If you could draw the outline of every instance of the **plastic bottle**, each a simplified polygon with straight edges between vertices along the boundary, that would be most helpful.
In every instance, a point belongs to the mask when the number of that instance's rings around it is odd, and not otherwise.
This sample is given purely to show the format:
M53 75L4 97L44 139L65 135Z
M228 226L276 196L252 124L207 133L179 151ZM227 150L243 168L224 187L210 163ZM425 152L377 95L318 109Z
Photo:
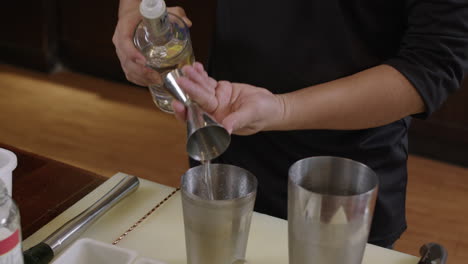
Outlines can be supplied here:
M24 264L21 243L21 231L19 210L12 198L9 195L4 183L0 179L0 264Z
M192 46L188 27L182 19L175 15L168 13L166 7L164 0L142 0L140 7L140 12L143 18L135 30L134 41L135 46L145 57L147 61L147 66L158 72L161 76L176 68L180 68L185 65L193 63L194 59ZM164 112L173 113L171 103L173 98L164 87L163 77L160 80L150 85L149 89L156 105Z

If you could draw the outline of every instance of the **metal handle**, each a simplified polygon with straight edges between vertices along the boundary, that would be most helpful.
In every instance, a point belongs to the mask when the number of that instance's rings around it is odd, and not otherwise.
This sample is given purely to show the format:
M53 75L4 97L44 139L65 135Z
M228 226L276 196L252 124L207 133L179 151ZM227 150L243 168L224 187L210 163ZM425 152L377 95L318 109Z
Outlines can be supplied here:
M139 185L139 181L137 177L129 175L127 175L121 180L110 190L106 194L84 211L66 223L43 241L45 243L52 249L55 256L58 253L76 239L93 223L101 216L121 200L137 189Z

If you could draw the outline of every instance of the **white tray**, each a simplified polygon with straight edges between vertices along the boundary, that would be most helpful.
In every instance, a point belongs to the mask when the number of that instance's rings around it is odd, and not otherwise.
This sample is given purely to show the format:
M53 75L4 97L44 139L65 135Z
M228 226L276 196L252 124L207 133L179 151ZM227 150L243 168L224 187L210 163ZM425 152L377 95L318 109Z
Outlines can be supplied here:
M123 248L88 238L84 238L78 240L74 243L55 260L51 264L166 264L164 263L153 259L145 258L138 258L138 254L136 251Z

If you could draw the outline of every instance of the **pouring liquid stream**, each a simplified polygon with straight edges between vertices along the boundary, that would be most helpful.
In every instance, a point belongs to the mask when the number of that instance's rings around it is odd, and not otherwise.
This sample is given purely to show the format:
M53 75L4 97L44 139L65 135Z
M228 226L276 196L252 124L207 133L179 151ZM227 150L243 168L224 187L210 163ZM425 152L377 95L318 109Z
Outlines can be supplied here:
M211 165L210 167L211 161L209 160L204 160L201 162L204 166L204 180L206 185L208 197L209 200L214 200L214 192L212 183L211 170Z

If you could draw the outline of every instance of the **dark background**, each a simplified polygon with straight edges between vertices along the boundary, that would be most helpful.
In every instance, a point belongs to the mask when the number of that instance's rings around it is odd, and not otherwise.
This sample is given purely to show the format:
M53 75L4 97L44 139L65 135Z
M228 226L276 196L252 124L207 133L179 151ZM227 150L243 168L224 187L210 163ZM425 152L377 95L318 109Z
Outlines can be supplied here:
M5 1L0 11L0 62L6 63L43 72L50 73L59 68L83 73L119 82L126 82L125 77L122 71L111 40L117 20L118 1L103 0L99 1L85 0L76 1L42 0L30 1ZM460 90L451 96L443 106L428 120L414 120L410 130L410 153L448 162L468 167L468 80L465 80ZM205 62L209 52L210 40L214 22L215 0L193 1L166 0L168 6L178 5L184 7L188 16L193 22L191 33L195 55L198 61Z

